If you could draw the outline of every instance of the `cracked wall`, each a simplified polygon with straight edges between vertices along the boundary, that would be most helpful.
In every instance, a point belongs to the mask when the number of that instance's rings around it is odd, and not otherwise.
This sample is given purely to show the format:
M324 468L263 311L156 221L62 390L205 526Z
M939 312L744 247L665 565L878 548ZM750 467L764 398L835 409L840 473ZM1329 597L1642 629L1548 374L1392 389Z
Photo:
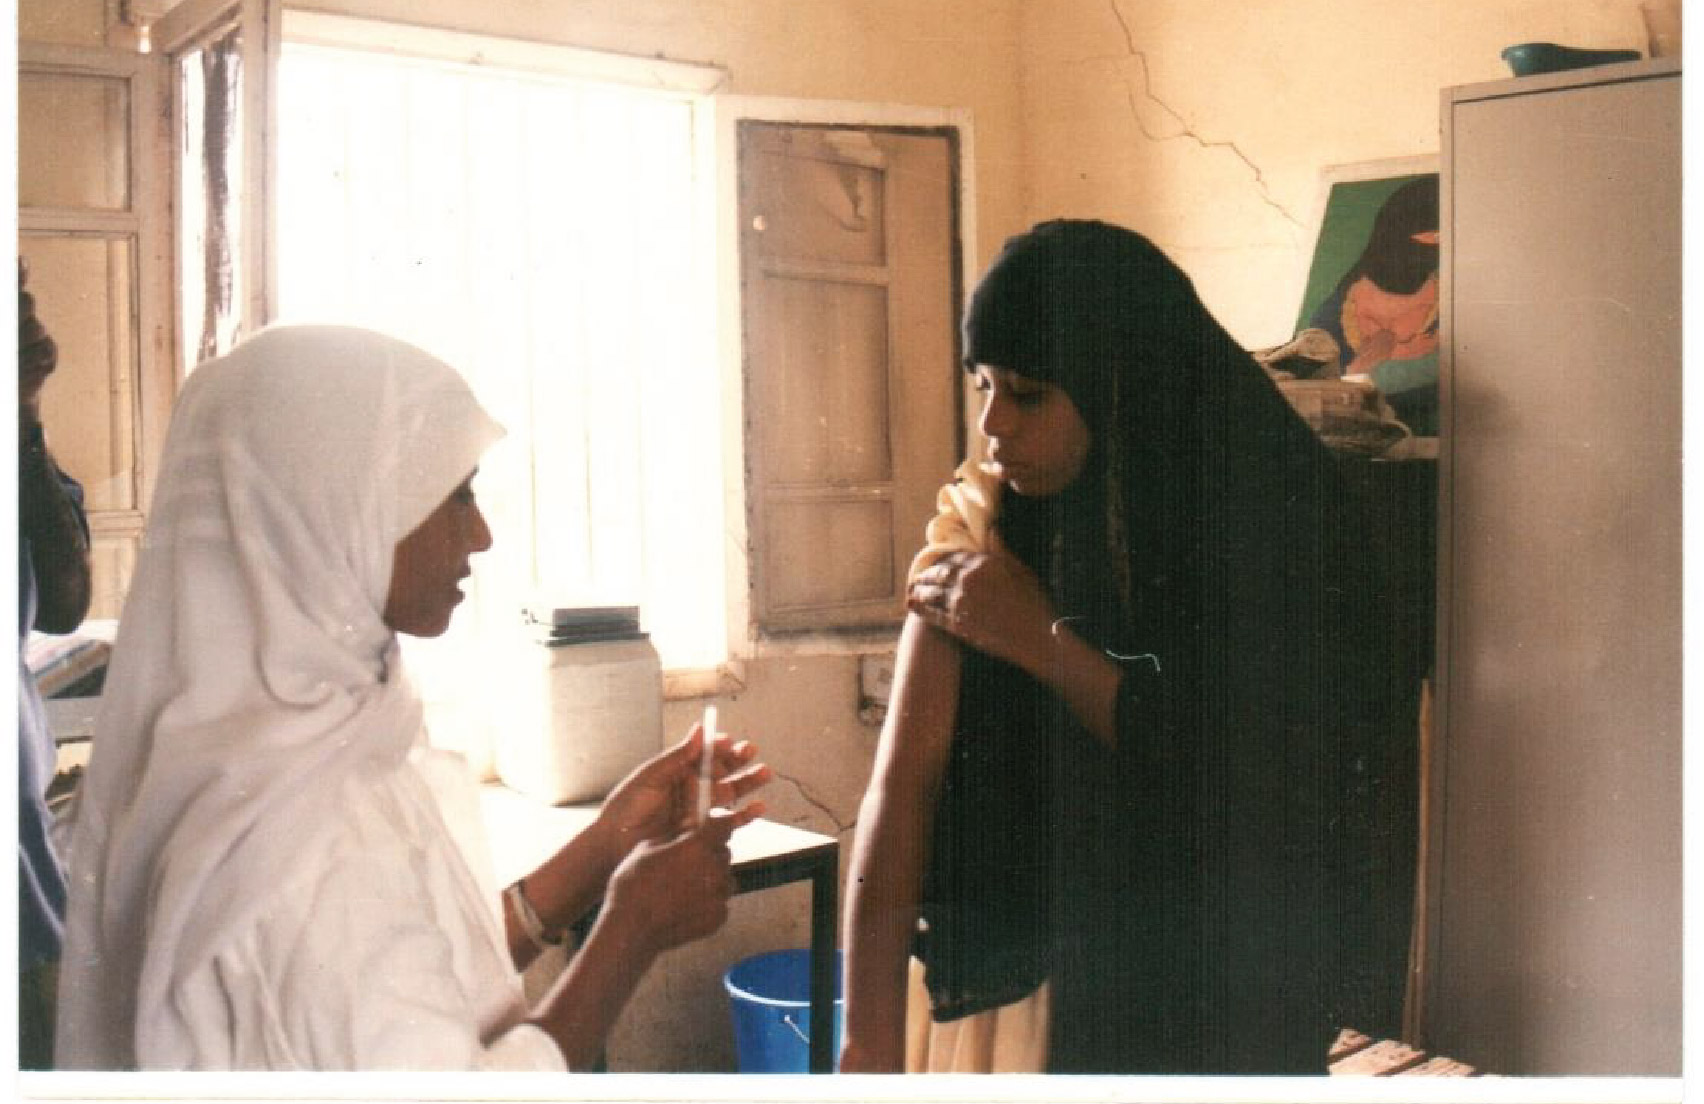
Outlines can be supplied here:
M1066 214L1107 218L1147 231L1194 275L1209 304L1244 343L1265 344L1287 335L1299 296L1320 166L1436 152L1439 87L1505 76L1497 52L1508 43L1533 40L1604 46L1636 46L1641 38L1634 0L1246 0L1223 4L1160 0L527 0L294 0L291 5L725 65L731 93L971 108L974 112L977 251L966 267L978 272L1005 236L1042 217ZM725 730L758 738L778 778L763 794L774 820L850 839L876 736L858 717L856 657L818 655L753 661L744 692L717 700ZM721 971L748 953L806 943L809 889L795 885L736 899L728 927L713 940L671 952L627 1009L610 1047L615 1069L731 1069L732 1043ZM25 38L84 44L98 43L98 1L27 0L19 17ZM704 703L669 703L664 730L683 734Z
M1062 216L1103 218L1145 232L1193 276L1206 302L1235 337L1254 348L1289 338L1304 287L1322 167L1438 153L1440 89L1510 76L1499 55L1505 45L1527 41L1642 49L1644 33L1634 0L1245 0L1236 4L1205 4L1183 0L1050 0L1021 7L1026 223Z

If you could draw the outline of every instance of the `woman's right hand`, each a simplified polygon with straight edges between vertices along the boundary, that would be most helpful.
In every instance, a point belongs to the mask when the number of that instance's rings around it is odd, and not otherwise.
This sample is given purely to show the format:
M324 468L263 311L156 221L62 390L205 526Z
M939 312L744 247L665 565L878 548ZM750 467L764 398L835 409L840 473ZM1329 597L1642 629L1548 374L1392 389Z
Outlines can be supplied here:
M1032 570L1008 550L996 531L990 530L987 551L951 553L920 573L907 592L907 609L928 624L947 633L971 647L1014 664L1041 678L1052 649L1052 629L1058 617L1045 588Z
M734 830L761 815L762 805L755 803L736 811L713 811L702 824L669 839L640 842L617 867L610 880L604 909L609 923L622 925L646 952L656 954L714 933L725 922L734 884L730 868L729 838Z

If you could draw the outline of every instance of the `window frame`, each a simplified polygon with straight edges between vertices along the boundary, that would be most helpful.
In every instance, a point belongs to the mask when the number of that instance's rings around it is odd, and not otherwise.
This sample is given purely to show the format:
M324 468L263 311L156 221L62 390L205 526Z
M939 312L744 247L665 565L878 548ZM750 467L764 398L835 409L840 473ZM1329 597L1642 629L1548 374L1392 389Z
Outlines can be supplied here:
M125 426L113 425L114 432L128 436L132 501L129 509L91 510L89 518L96 568L96 615L117 615L140 548L176 387L172 318L172 238L169 193L170 168L162 152L170 143L156 110L167 76L159 58L115 48L22 42L18 44L17 75L92 77L125 81L128 90L126 208L118 210L16 205L19 244L26 238L90 239L128 242L132 251L129 277L131 330L121 337L130 347L130 416Z
M703 95L713 94L727 82L727 72L717 66L638 56L480 33L284 7L281 37L286 41L375 52L473 66L489 66L553 76L625 84L657 90Z
M185 105L179 93L177 66L180 56L233 29L241 34L240 60L243 73L239 114L243 143L239 165L239 234L233 243L240 293L231 305L236 324L236 340L260 330L276 315L273 245L276 235L272 198L275 180L275 83L283 13L280 0L180 0L147 29L148 50L165 65L161 91L171 127L162 150L171 164L172 216L169 227L175 265L172 292L175 371L179 383L193 368L189 355L191 341L182 324L182 273L191 260L182 251L179 193L183 185L178 137L186 131Z

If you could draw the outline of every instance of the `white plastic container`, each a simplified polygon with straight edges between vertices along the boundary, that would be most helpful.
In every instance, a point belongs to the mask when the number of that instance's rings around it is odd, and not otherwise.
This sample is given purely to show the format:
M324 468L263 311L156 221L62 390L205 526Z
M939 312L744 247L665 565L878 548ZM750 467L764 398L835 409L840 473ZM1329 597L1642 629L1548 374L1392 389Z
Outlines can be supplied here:
M550 646L531 642L515 649L512 665L501 682L510 698L494 737L497 774L508 787L553 805L598 801L636 766L662 748L662 681L659 657L647 637Z

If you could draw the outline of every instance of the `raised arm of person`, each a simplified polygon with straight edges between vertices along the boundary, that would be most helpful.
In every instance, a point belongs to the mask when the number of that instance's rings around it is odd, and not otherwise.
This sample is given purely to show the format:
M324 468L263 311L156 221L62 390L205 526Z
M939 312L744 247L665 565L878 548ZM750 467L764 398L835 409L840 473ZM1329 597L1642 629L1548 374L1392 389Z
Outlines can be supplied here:
M87 615L92 595L88 532L76 492L46 450L40 425L26 426L20 418L19 491L19 535L27 540L37 591L38 605L33 628L53 635L73 632Z
M1071 631L1070 619L1060 619L1039 580L1001 541L997 532L991 531L988 552L958 552L921 572L910 593L910 609L923 620L976 649L1016 665L1052 690L1068 707L1082 726L1110 747L1117 743L1117 701L1123 673L1118 663Z
M937 794L952 740L961 670L961 650L952 638L910 615L905 622L898 645L893 689L869 784L860 809L848 874L848 902L845 921L845 1008L841 1072L899 1072L903 1069L907 975Z

